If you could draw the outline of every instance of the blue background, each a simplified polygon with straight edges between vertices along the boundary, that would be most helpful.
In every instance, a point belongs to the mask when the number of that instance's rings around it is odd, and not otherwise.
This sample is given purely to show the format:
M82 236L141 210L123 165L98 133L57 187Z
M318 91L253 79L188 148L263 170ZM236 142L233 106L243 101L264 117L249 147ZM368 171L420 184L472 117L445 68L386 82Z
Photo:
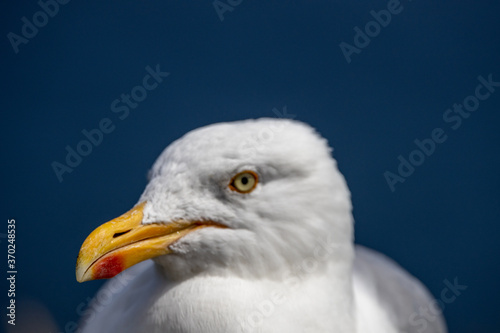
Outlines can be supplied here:
M451 332L499 332L500 229L499 156L500 87L455 131L442 119L444 111L473 93L480 75L500 82L500 4L496 1L401 1L402 11L348 63L338 45L342 42L353 43L355 25L362 28L373 19L369 11L386 9L388 1L243 1L220 20L212 2L164 1L70 1L26 44L21 44L16 55L6 35L10 32L20 35L23 15L31 20L40 7L34 0L4 3L1 12L2 89L1 156L2 201L1 251L6 251L7 218L17 219L17 302L35 301L46 306L63 332L67 324L78 320L77 306L94 294L102 282L77 283L74 274L75 260L81 243L93 228L131 208L146 185L146 173L159 153L174 140L193 128L217 122L260 117L276 117L273 108L286 111L317 128L335 148L334 154L351 189L356 223L356 241L389 255L424 282L438 299L444 287L443 281L456 279L469 287L444 310ZM442 128L449 138L392 193L382 174L386 171L397 172L399 154L407 157L416 147L413 140L428 138L434 128ZM53 161L64 163L66 144L74 148L84 137L80 131L95 129L102 118L111 118L115 128L61 183L50 166ZM146 66L157 66L171 74L123 121L110 109L111 102L142 82ZM7 305L6 286L2 285L2 308Z

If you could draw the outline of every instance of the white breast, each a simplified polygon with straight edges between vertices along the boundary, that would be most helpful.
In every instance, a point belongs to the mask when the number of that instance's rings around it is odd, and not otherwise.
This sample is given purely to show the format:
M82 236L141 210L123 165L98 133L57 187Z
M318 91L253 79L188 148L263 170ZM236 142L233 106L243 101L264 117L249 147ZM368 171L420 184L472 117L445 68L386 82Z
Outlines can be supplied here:
M354 332L352 317L347 310L351 308L351 299L343 294L342 290L350 290L350 286L336 284L332 278L317 277L312 274L298 279L292 276L284 281L251 281L236 277L195 277L178 284L168 283L162 275L150 261L132 268L130 282L120 289L114 281L120 279L120 275L104 286L100 293L111 293L113 297L105 304L98 304L93 316L81 333L121 332L126 333L146 332L150 333L185 332L221 333L226 332L285 332L289 333L316 332L330 332L332 327L336 327L340 332Z

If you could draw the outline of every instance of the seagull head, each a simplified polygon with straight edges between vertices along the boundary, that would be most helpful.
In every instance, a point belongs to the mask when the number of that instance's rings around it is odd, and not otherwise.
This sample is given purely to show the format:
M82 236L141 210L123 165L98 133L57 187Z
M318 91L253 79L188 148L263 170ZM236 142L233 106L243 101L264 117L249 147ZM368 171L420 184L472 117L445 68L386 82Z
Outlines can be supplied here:
M235 274L248 277L268 276L292 269L294 265L311 256L321 240L327 239L339 249L338 254L333 253L331 260L345 260L344 250L352 247L352 223L350 195L343 177L338 170L326 140L308 125L297 121L281 119L259 119L228 123L215 124L191 131L167 147L158 158L149 174L149 182L135 207L123 215L100 226L89 235L82 246L77 260L76 275L79 282L112 277L131 266L148 259L154 259L170 279L181 279L198 274Z

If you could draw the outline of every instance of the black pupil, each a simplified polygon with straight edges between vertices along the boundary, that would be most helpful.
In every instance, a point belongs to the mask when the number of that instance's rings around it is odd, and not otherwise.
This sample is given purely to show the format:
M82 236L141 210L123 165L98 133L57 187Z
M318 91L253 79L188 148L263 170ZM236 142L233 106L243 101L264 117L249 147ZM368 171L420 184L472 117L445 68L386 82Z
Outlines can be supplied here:
M243 185L246 185L249 181L247 177L242 177L241 182Z

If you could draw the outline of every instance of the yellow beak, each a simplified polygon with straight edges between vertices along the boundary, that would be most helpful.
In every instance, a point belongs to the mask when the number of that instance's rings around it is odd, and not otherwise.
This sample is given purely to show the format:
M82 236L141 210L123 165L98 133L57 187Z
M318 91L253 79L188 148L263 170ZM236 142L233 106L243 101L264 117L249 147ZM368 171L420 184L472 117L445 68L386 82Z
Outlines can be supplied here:
M93 231L84 242L78 255L76 267L76 279L80 282L98 279L110 278L130 267L144 260L171 253L169 246L190 232L203 227L209 226L224 227L212 222L200 222L178 221L166 223L160 223L142 224L145 201L121 216L102 225Z

